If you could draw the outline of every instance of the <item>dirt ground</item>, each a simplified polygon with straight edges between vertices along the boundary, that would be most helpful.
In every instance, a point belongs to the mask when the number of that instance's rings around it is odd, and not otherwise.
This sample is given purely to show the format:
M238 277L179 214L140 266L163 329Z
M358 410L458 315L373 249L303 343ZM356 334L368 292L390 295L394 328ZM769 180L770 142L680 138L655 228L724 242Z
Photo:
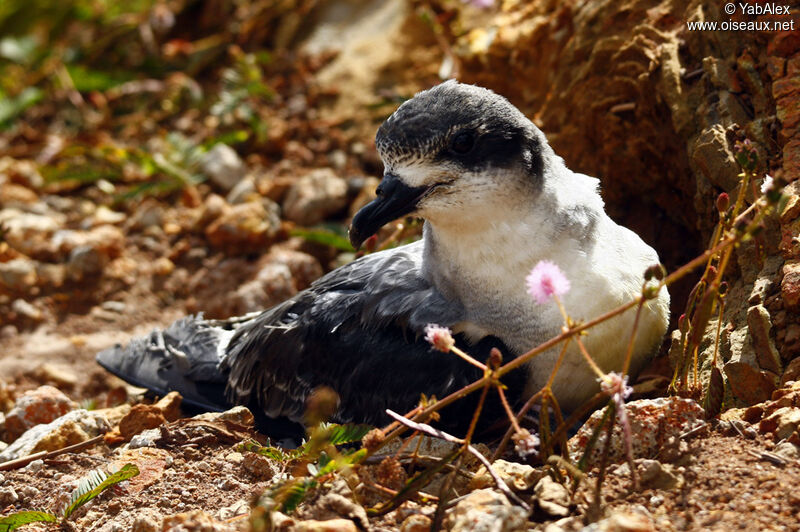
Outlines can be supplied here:
M98 351L199 311L220 318L268 307L308 286L319 275L354 257L338 243L353 212L370 198L383 169L371 142L376 125L419 86L436 80L441 54L435 37L418 17L401 25L400 33L418 44L387 42L378 50L356 42L334 63L335 54L297 55L276 53L268 62L236 45L219 53L211 69L194 72L208 102L188 101L194 86L181 75L103 90L86 90L78 113L63 102L75 94L53 92L0 139L8 155L0 158L0 218L0 238L0 413L7 414L21 396L44 385L54 386L80 407L106 413L109 427L118 425L121 405L151 404L153 400L104 371L93 360ZM627 462L608 465L598 499L595 489L599 468L591 469L574 492L555 487L557 503L538 491L544 467L533 459L529 465L509 451L505 457L525 468L516 495L533 510L519 519L521 505L471 500L478 463L465 465L442 525L453 530L635 531L658 530L800 530L800 431L781 443L756 409L734 411L679 434L669 447L636 458L636 484ZM196 531L261 530L258 520L269 514L267 494L277 483L309 474L309 463L273 459L242 447L244 441L268 442L241 411L198 419L185 411L130 443L108 437L79 450L6 468L0 462L0 517L22 510L62 508L81 478L93 471L135 463L141 473L89 502L62 525L64 529L92 531ZM438 475L422 494L381 516L368 516L365 509L387 500L415 470L416 457L381 461L392 453L381 451L365 465L322 478L295 512L271 515L275 530L360 530L418 532L431 528L444 478ZM166 180L165 193L142 193L154 177L130 162L141 156L140 149L203 179ZM789 408L787 420L800 406L800 390L785 382L762 410ZM94 165L119 170L118 180L73 180L71 170ZM338 91L322 89L316 74L329 64L336 66L320 78L347 72L348 60L361 66L357 76L336 80ZM376 83L364 54L393 55ZM380 241L410 239L420 227L384 229ZM167 42L181 59L192 36L188 34ZM212 109L234 97L238 111L212 116ZM663 377L671 374L664 356L649 371ZM0 426L0 453L14 439ZM547 470L560 482L567 474L563 464ZM36 168L49 166L56 174L44 180ZM102 146L102 154L64 149ZM56 526L32 524L24 530L53 530ZM46 163L35 163L58 142ZM215 156L198 163L194 152ZM242 97L242 88L263 87ZM228 141L236 150L215 150ZM250 132L234 143L239 129ZM481 526L481 515L496 516ZM202 21L214 27L214 15Z
M94 469L130 462L138 464L142 474L100 496L71 517L70 524L77 530L248 530L251 505L283 475L294 473L283 464L237 447L250 438L262 438L243 425L227 426L217 421L193 424L184 419L166 425L152 446L130 449L101 442L89 448L0 473L0 505L3 514L22 509L55 508L67 498L79 479ZM670 468L674 480L664 484L656 477L635 488L627 465L611 466L602 485L602 505L592 505L597 468L591 471L567 507L569 516L554 516L536 509L528 526L544 530L578 530L590 521L611 515L603 530L799 530L800 504L796 488L800 483L800 463L795 459L774 459L774 439L743 423L741 434L725 422L686 436L684 446L666 456L647 456ZM213 254L193 272L179 273L181 263L165 277L156 265L159 255L141 247L139 230L129 230L121 255L131 260L133 277L122 284L110 274L90 284L71 287L86 303L84 311L60 313L57 295L51 294L32 299L44 310L44 321L33 328L22 321L3 329L3 355L0 364L10 397L45 384L54 385L75 401L100 407L143 400L138 392L99 368L93 360L98 350L166 325L199 305L196 294L184 299L171 298L164 290L172 277L183 278L200 272L204 277L239 271L241 277L227 280L234 286L252 281L253 269L227 267L223 256ZM432 518L434 504L409 502L385 516L371 518L366 527L371 530L412 530L403 522L414 514ZM290 524L316 518L327 519L338 514L318 510L311 501ZM280 246L302 254L308 244L289 238ZM177 237L156 236L166 245L181 240ZM537 500L530 488L521 492L522 499ZM46 529L43 525L29 525L29 530Z

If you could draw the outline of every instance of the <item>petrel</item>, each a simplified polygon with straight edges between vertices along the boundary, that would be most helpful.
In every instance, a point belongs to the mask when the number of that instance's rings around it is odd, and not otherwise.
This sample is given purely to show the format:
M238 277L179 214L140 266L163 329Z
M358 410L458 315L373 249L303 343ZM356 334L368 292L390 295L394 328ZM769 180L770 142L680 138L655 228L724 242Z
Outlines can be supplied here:
M417 405L422 395L441 398L481 377L482 371L452 354L432 350L423 333L429 323L451 328L457 346L484 362L493 347L500 350L506 362L560 333L565 322L556 304L540 304L526 291L526 277L540 260L556 263L572 286L560 299L572 319L588 320L631 300L641 292L645 269L659 262L656 252L631 231L615 223L606 215L596 179L571 171L553 151L542 132L509 101L487 89L450 80L418 94L401 105L379 128L374 142L386 169L373 201L356 213L348 235L356 248L388 222L408 215L425 219L421 241L366 255L329 273L287 301L263 312L223 321L190 316L148 336L102 351L96 358L103 367L126 380L160 394L177 389L188 404L215 411L238 404L247 405L269 425L271 418L301 422L309 396L317 387L330 387L339 395L333 421L383 424L387 408L404 413ZM589 330L583 344L604 371L621 370L636 311L632 309ZM573 410L599 390L597 378L572 342L552 387L562 409ZM668 324L669 294L665 289L644 305L638 324L630 373L636 374L658 348ZM503 379L512 402L523 400L545 385L560 352L558 347L535 358ZM472 402L457 402L442 414L440 423L447 427L463 427L473 414ZM497 404L488 404L482 416L490 422L501 417Z

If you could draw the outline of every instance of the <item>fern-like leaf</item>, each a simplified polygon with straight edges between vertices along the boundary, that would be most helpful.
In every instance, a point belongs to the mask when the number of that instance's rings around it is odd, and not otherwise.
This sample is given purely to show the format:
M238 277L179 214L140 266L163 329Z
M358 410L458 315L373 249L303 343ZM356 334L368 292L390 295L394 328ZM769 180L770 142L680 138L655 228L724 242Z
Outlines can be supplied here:
M132 464L127 464L114 474L108 475L107 473L97 470L93 471L79 483L78 487L73 491L70 497L70 501L63 513L62 519L67 519L72 513L83 505L99 495L106 489L114 485L138 475L139 471L136 465Z
M329 431L327 437L330 443L334 445L339 445L361 441L362 439L373 427L369 425L363 424L358 425L350 424L341 425L337 424L331 424L325 423L320 426L321 430Z
M59 519L56 515L45 511L20 511L1 518L0 519L0 532L11 532L24 525L37 522L55 522Z
M303 477L278 486L271 491L269 495L277 504L277 510L288 514L294 511L297 507L305 498L309 491L317 485L317 481L313 478L307 477Z

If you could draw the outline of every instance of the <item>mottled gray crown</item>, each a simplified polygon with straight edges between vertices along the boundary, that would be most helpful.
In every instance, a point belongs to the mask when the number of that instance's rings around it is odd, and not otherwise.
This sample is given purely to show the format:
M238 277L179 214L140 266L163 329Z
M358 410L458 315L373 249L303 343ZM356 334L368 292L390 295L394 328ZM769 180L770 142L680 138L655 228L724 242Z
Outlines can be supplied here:
M543 139L533 124L513 105L505 98L485 88L449 80L417 95L404 103L382 124L376 135L376 146L384 161L398 163L410 158L417 159L426 158L455 160L465 166L506 166L531 156L523 156L523 151L534 154L538 152L537 146ZM475 148L470 154L457 156L447 149L454 136L463 131L474 133L476 139Z

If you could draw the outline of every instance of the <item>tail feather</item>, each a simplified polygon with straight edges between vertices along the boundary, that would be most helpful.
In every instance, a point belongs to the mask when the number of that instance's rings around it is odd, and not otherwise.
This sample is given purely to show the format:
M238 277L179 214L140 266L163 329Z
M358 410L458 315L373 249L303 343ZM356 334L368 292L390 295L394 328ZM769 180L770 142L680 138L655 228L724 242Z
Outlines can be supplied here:
M163 395L171 391L178 391L187 405L204 410L221 411L233 406L225 398L227 375L219 369L219 363L233 330L202 319L201 315L182 318L163 331L157 330L144 337L134 339L126 346L118 345L100 352L96 357L97 362L108 371L137 386L146 388L159 395Z

